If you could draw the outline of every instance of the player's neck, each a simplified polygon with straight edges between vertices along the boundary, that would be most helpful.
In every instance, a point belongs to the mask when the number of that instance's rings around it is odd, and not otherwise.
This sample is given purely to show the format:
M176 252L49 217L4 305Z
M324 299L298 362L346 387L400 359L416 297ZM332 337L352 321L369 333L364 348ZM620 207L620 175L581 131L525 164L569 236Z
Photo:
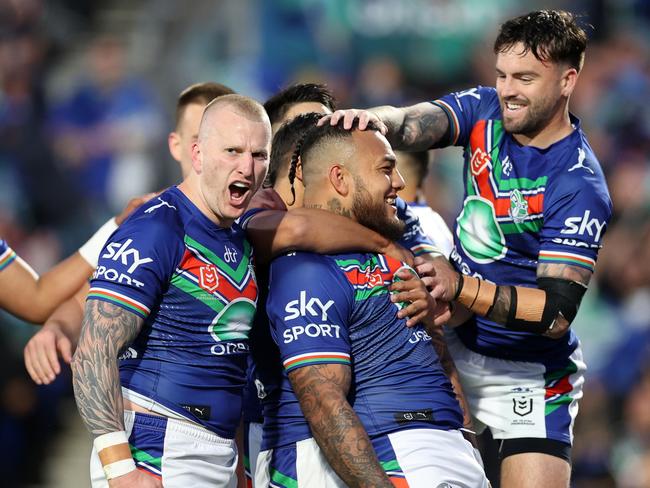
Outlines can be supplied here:
M546 148L571 134L574 129L570 119L567 104L562 111L558 111L554 117L538 132L531 134L513 134L513 138L520 144L524 146L530 146L542 149Z
M207 203L200 190L200 187L193 173L191 175L178 185L178 189L196 206L199 211L203 214L211 221L217 225L225 228L229 227L233 224L234 220L222 218L213 212Z

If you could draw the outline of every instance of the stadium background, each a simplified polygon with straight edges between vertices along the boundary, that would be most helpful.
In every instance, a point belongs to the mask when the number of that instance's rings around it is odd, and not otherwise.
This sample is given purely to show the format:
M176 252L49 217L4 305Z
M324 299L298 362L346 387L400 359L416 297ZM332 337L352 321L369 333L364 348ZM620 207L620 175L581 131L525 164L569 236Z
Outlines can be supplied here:
M0 0L0 236L41 272L73 251L108 216L117 212L130 196L173 184L181 174L166 150L166 134L172 129L173 107L178 92L190 83L210 80L225 83L239 92L263 100L290 81L325 81L338 97L340 107L404 104L430 99L454 89L494 83L492 45L496 27L504 18L538 8L559 7L582 13L593 27L587 62L571 104L604 168L614 204L614 217L605 238L596 273L575 324L581 338L590 369L575 431L574 487L650 487L650 277L650 137L650 4L647 0L541 1L491 0L240 0L226 1L190 0ZM30 383L22 363L22 348L36 328L2 313L0 317L0 485L8 487L88 487L87 463L90 441L76 413L68 373L46 388ZM427 182L427 198L451 225L460 204L460 151L453 149L437 152Z

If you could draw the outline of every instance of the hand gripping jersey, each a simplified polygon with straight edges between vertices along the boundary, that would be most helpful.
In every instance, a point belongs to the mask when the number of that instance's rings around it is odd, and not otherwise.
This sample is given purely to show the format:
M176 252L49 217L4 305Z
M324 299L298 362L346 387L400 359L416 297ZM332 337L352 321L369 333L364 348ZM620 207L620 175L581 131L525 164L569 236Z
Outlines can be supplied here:
M230 228L222 228L213 223L194 206L178 188L171 188L138 210L113 234L101 255L88 297L113 303L146 320L141 333L122 353L119 367L122 387L152 399L173 411L204 426L222 437L233 438L241 416L241 400L248 354L248 335L256 308L257 290L252 263L252 250L237 222Z
M455 226L455 246L450 259L462 273L504 285L519 285L536 287L536 268L542 264L564 264L592 270L612 211L611 202L601 168L580 127L579 120L571 115L571 121L575 130L568 136L544 149L519 145L510 134L504 131L498 98L494 88L478 87L449 95L433 102L447 113L451 128L451 144L464 147L464 175L465 197L463 207ZM468 323L454 330L469 349L485 355L506 359L540 362L548 365L556 360L568 357L578 344L573 330L557 341L536 334L511 331L482 317L477 317Z
M290 444L312 436L286 374L297 368L321 364L343 364L352 367L352 382L348 399L370 436L411 428L458 429L462 424L462 415L450 383L443 371L429 337L422 326L407 328L404 319L397 319L398 305L391 302L387 288L393 280L394 273L405 265L384 255L363 254L320 255L309 253L293 253L273 260L270 273L270 288L267 308L273 339L279 347L283 370L280 382L266 392L263 450Z
M0 272L4 269L11 263L15 260L16 254L8 245L4 240L0 239Z

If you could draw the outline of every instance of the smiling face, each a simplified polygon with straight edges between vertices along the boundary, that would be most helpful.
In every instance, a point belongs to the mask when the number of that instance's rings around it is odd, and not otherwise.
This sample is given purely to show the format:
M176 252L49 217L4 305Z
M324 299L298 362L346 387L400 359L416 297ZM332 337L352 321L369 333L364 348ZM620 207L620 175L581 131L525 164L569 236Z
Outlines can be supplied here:
M352 213L357 222L379 233L392 240L397 240L402 236L404 229L404 224L398 219L395 201L398 191L404 188L404 181L396 167L396 158L389 143L383 135L377 131L357 131L352 132L352 137L355 144L354 161L351 172L353 180L352 203Z
M572 87L569 78L577 75L576 70L565 65L548 61L544 62L538 60L530 50L524 54L524 44L518 43L497 54L496 69L497 75L496 88L503 116L503 124L506 131L532 138L563 119Z
M222 226L229 226L245 211L253 195L261 185L267 173L271 138L271 129L267 118L244 115L231 105L226 105L212 110L203 122L198 141L193 146L193 165L199 177L199 191L203 209L208 211L208 217Z

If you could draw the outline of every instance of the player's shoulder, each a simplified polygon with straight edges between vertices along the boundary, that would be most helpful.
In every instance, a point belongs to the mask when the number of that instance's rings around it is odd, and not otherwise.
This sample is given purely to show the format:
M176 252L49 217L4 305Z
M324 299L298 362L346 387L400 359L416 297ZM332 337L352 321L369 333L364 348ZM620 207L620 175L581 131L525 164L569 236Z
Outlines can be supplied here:
M333 267L333 262L330 256L310 252L293 251L284 254L273 259L271 263L271 270L272 276L286 275L290 272L294 276L290 279L309 276L318 276L318 274Z
M466 108L471 107L479 110L484 117L494 116L500 112L499 105L498 96L494 87L490 87L479 85L467 89L453 92L444 97L433 102L439 104L446 104L455 111L459 111L463 112Z
M599 161L582 131L578 129L562 143L561 157L554 157L552 174L550 175L548 185L550 189L562 194L570 192L582 193L596 199L606 201L610 200L605 178Z
M187 203L182 198L180 191L175 186L168 189L144 204L133 212L114 233L113 238L128 237L137 238L142 241L149 241L154 245L167 245L179 239L182 240L185 233L184 224Z

